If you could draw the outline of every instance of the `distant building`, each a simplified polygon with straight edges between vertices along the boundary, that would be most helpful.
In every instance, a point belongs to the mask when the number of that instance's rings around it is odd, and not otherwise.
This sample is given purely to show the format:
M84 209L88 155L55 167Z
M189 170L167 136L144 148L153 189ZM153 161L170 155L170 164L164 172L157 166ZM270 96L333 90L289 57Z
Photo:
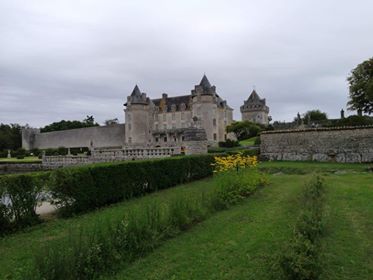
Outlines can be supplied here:
M261 99L254 89L249 97L240 108L240 109L242 116L242 121L249 121L260 124L267 125L268 125L269 121L268 116L269 112L269 108L266 104L266 99Z

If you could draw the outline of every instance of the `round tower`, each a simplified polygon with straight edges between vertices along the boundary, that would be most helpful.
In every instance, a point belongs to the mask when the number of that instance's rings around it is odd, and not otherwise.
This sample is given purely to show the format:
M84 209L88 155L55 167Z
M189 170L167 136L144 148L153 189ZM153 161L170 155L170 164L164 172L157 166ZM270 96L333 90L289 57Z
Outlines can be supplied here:
M207 139L210 144L216 144L219 140L218 118L217 101L216 87L211 85L206 75L204 75L199 85L194 86L196 87L192 91L192 112L193 118L196 118L196 127L205 129Z
M128 146L145 146L151 141L150 122L151 113L150 106L151 101L146 95L146 93L142 93L137 85L136 85L132 92L130 96L127 97L127 104L123 104L127 107L124 109L125 113L125 144Z

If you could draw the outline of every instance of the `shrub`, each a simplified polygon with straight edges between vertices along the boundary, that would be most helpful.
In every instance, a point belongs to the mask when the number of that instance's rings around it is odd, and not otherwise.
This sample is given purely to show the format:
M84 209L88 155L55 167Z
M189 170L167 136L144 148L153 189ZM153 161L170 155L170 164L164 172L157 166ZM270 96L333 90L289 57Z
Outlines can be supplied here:
M68 151L68 149L64 147L59 147L57 150L58 155L67 155Z
M38 195L42 188L48 176L48 173L40 174L37 173L32 175L28 174L4 176L0 177L0 234L19 228L34 224L38 222L38 218L35 211Z
M0 150L0 158L6 158L8 154L8 151L6 150Z
M183 183L203 178L212 175L212 169L211 164L214 158L208 155L177 158L171 158L158 160L138 161L104 164L100 164L78 167L59 169L53 172L51 178L51 191L56 204L61 207L61 213L65 215L82 212L120 201L127 198L143 195L150 192L171 187Z
M232 139L228 139L224 142L220 142L218 143L219 147L224 147L229 148L241 146L240 145L238 141L230 140Z

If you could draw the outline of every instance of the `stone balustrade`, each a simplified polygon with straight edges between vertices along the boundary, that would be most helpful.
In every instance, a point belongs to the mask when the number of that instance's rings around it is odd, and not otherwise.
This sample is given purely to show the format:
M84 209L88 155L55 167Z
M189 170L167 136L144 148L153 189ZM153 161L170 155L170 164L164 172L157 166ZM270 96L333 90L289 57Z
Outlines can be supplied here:
M180 147L162 147L158 148L138 148L116 149L96 149L92 151L90 156L86 155L82 155L74 156L76 155L56 156L44 156L42 163L43 167L47 169L51 169L68 166L72 166L81 165L104 162L124 161L129 160L148 159L155 158L159 158L170 157L181 153Z

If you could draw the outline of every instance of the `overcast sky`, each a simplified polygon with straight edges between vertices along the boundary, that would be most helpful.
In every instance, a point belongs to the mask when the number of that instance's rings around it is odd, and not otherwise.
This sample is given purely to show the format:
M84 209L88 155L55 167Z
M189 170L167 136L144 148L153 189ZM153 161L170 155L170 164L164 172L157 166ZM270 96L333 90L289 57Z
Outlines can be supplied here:
M164 91L171 96L189 94L205 73L218 92L234 110L235 119L240 119L239 107L248 97L254 86L261 97L266 98L273 120L292 120L297 113L317 108L328 113L328 117L338 117L341 108L345 108L348 96L347 75L357 64L373 56L373 0L352 0L256 1L248 0L176 1L124 1L34 0L0 0L0 123L14 123L27 124L36 127L60 120L84 119L86 115L93 115L100 124L107 119L117 118L124 123L123 103L136 84L152 98L158 98Z

